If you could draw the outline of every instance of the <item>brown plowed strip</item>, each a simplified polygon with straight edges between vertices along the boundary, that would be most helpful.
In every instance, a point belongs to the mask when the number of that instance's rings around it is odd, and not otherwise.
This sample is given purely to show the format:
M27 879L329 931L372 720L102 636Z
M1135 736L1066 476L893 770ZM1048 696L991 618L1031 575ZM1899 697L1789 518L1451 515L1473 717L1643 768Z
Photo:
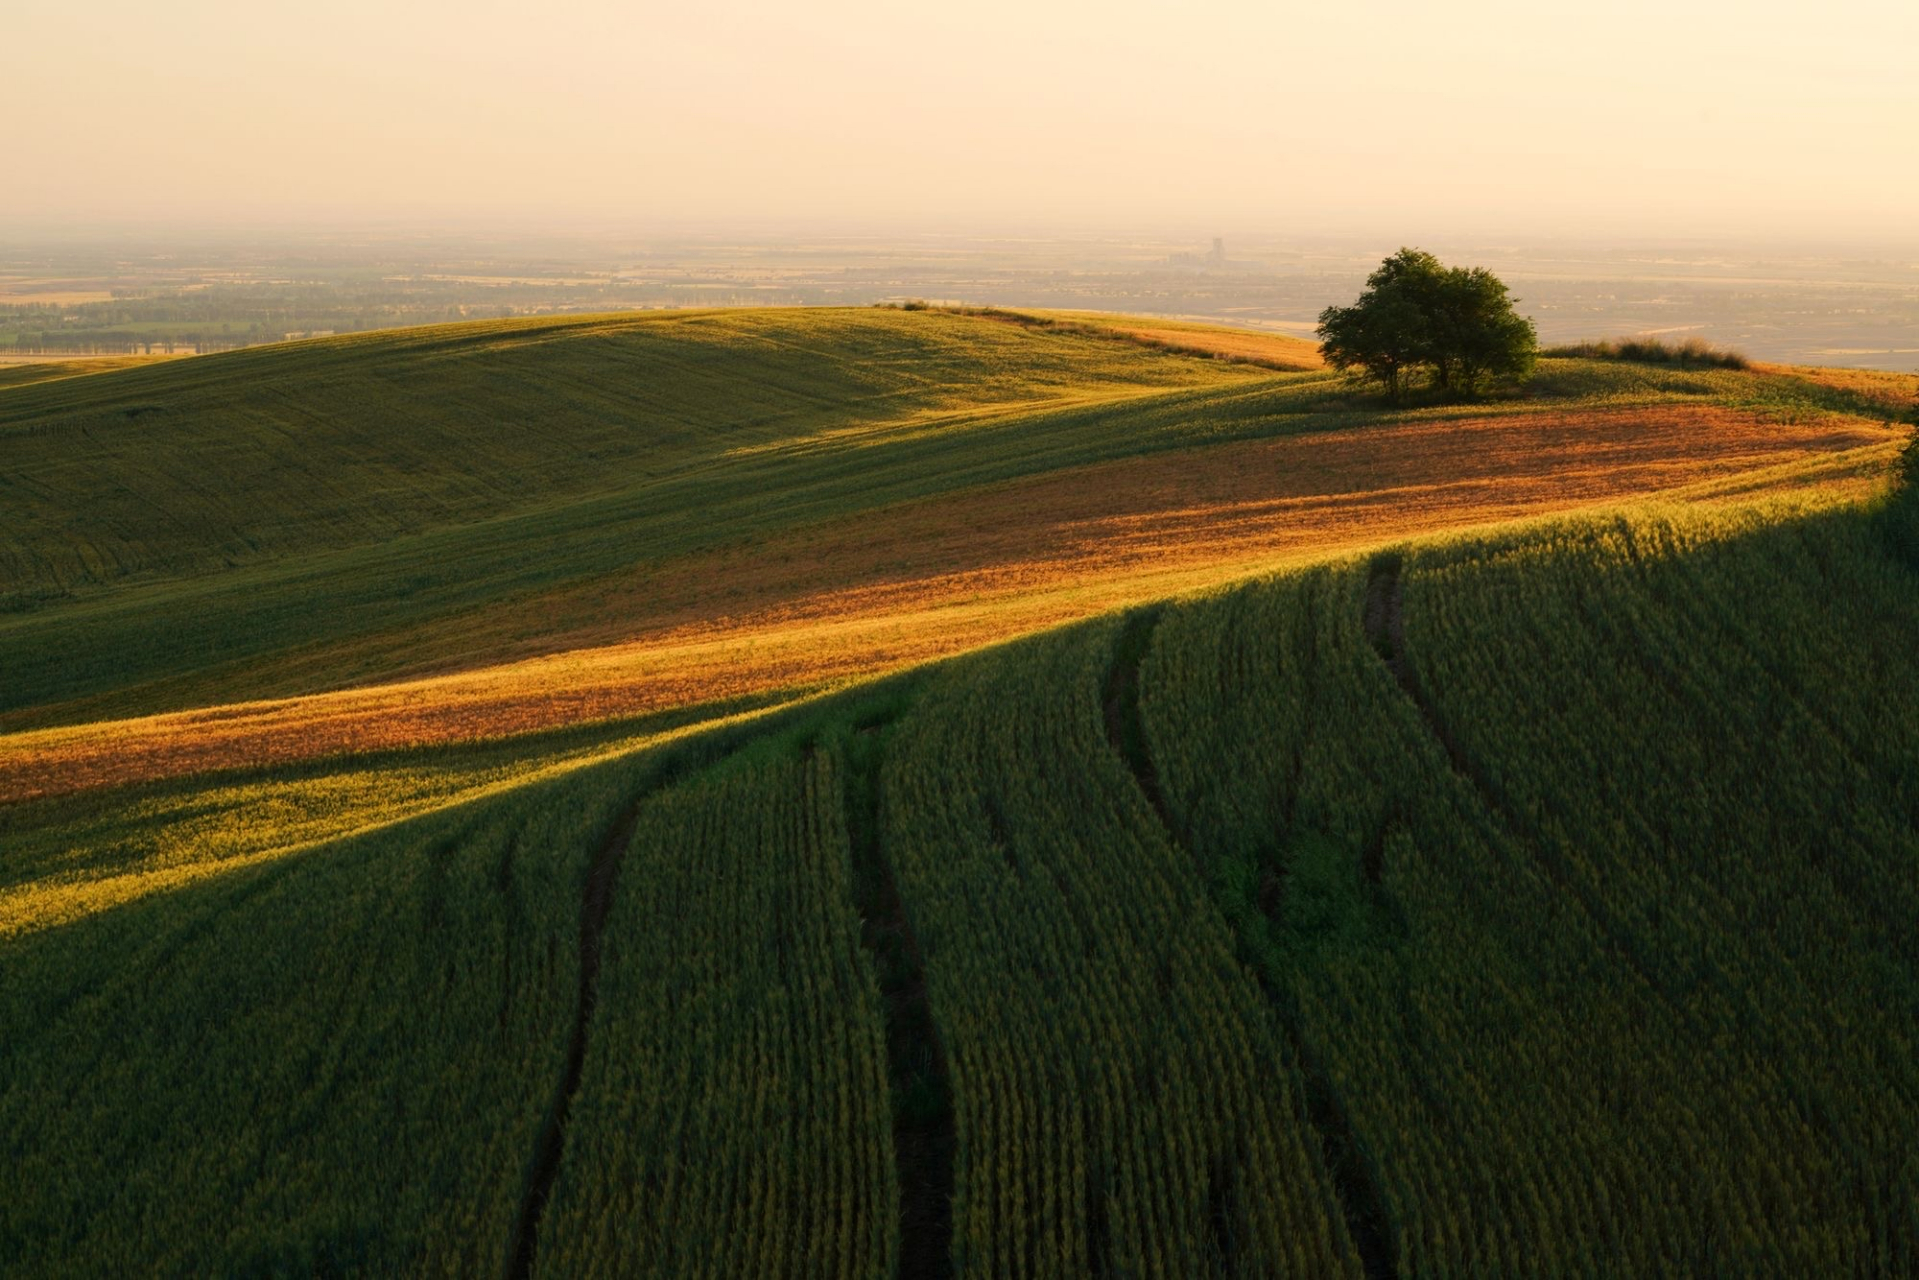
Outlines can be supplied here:
M1787 425L1713 408L1683 406L1552 415L1503 415L1364 428L1142 457L896 507L520 604L511 618L469 617L408 637L426 651L463 652L496 665L378 686L0 737L0 800L354 751L501 736L777 689L848 680L943 656L1098 612L1220 582L1266 567L1432 532L1639 496L1841 451L1861 451L1811 479L1790 473L1727 488L1741 492L1815 483L1863 491L1902 435L1854 420ZM509 639L532 618L541 621L537 640Z

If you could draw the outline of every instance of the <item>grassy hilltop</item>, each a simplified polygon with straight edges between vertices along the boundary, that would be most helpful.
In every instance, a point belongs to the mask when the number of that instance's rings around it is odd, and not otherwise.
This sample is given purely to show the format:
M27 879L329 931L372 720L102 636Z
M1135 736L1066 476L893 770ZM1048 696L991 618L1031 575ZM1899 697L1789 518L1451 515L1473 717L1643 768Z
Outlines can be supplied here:
M1359 397L1289 340L1126 317L867 310L685 313L469 325L315 342L0 387L0 1123L15 1178L0 1205L0 1256L22 1274L388 1272L927 1275L1911 1274L1919 1271L1919 951L1919 579L1908 496L1888 498L1918 378L1551 359L1523 396L1392 410Z

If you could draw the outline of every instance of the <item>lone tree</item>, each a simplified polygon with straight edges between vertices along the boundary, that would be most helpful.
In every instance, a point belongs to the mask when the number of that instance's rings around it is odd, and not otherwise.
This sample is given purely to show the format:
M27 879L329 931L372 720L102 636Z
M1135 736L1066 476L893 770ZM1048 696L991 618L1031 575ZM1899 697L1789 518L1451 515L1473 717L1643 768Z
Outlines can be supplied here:
M1402 247L1368 277L1366 289L1353 306L1322 311L1318 330L1325 358L1341 371L1357 367L1384 385L1391 397L1400 400L1411 385L1411 375L1422 367L1430 370L1431 384L1442 391L1463 396L1475 396L1489 380L1525 378L1533 368L1538 348L1532 321L1515 314L1505 284L1484 268L1446 268L1430 253Z

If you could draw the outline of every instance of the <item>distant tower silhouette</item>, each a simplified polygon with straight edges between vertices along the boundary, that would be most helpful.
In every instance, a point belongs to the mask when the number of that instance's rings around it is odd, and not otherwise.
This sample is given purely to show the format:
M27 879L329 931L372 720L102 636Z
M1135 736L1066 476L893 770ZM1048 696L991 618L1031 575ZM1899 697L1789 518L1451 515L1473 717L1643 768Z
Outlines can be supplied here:
M1225 261L1225 256L1222 237L1215 236L1212 241L1212 248L1209 261L1215 265L1223 265Z

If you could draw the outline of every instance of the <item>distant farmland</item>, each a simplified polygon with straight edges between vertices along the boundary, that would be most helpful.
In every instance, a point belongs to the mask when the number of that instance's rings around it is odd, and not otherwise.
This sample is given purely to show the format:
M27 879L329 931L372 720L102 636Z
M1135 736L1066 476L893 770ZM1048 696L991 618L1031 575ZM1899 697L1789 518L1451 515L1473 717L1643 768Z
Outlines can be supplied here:
M1919 951L1919 582L1894 466L1919 378L1551 360L1522 395L1396 410L1361 397L1291 340L1125 317L859 309L511 321L362 335L0 387L0 1017L0 1120L16 1175L0 1205L0 1254L25 1274L331 1272L976 1275L1910 1274L1919 1271Z

